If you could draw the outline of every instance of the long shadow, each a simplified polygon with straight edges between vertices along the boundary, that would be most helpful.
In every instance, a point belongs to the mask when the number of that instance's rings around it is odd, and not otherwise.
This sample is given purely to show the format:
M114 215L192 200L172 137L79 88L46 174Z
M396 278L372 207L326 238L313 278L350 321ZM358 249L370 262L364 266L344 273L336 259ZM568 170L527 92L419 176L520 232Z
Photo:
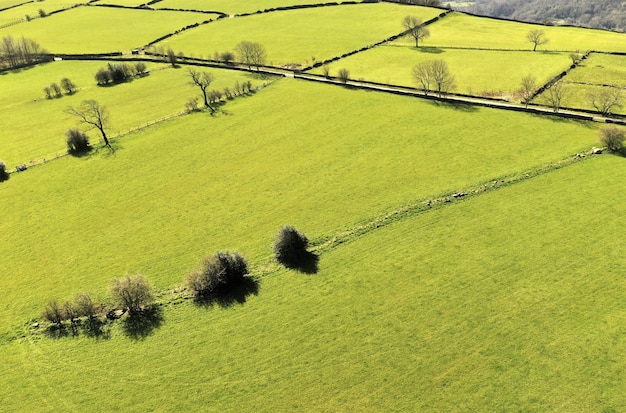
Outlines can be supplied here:
M440 48L434 47L421 47L417 50L423 53L435 54L439 54L444 53L444 50Z
M319 256L313 252L307 251L303 251L298 254L292 257L283 260L282 263L285 267L307 274L315 274L318 272L318 268Z
M91 156L93 148L92 147L88 147L90 148L84 150L78 151L68 151L69 155L76 158L81 158Z
M154 332L155 329L159 328L162 324L164 319L162 310L160 306L154 305L145 309L139 313L131 314L123 320L122 327L123 332L129 337L134 340L143 340Z
M61 325L53 324L48 327L44 332L45 335L49 338L55 339L59 339L67 337L70 335L70 332L66 326L62 324Z
M466 103L451 102L439 101L433 101L433 104L440 107L452 109L463 112L470 113L478 111L478 106Z
M223 290L209 296L196 298L195 303L201 306L210 307L214 305L218 305L223 308L229 308L236 304L244 304L247 300L248 296L253 295L258 295L259 287L259 281L253 277L243 277L242 281L238 284L232 287L227 290Z

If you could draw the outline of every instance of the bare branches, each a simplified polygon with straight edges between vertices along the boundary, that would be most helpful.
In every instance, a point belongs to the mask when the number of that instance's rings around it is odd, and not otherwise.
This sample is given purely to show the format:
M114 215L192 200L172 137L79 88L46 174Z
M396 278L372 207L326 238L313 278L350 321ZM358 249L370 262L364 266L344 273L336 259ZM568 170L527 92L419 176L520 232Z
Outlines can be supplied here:
M213 114L215 110L210 104L209 102L207 89L214 80L214 76L207 72L199 72L192 68L188 70L191 80L191 84L200 88L203 96L204 102L205 107L209 108Z
M415 39L415 46L419 48L419 41L425 38L430 36L430 32L424 25L421 19L414 16L406 16L402 22L403 27L407 30L407 34Z
M588 95L590 101L592 105L601 115L606 116L611 115L614 109L622 107L621 99L622 95L622 90L617 87L603 87L601 91L592 93Z
M108 127L109 121L109 113L107 109L94 100L86 100L81 102L80 106L76 108L70 106L65 109L65 113L72 115L77 117L81 123L95 127L100 131L106 146L111 147L111 146L105 132L105 128Z
M549 41L549 39L545 37L545 34L543 30L535 29L527 33L527 37L528 41L534 44L533 52L534 51L536 51L537 47L541 45L547 44Z

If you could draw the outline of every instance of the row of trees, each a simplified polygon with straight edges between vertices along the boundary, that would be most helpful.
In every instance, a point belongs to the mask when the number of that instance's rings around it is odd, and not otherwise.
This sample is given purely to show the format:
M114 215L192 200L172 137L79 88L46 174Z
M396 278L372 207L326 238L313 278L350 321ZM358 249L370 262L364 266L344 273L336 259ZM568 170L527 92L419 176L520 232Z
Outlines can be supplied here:
M99 69L94 76L98 85L103 86L110 84L122 83L130 80L136 76L143 76L147 73L146 71L147 65L143 62L136 62L133 66L125 63L108 63L107 67Z
M38 43L30 39L23 37L16 39L9 35L2 38L0 42L0 69L9 69L33 63L41 60L41 55L47 52L38 44Z
M431 60L420 63L413 68L413 76L414 80L424 91L427 96L432 90L440 97L441 97L451 91L455 85L455 78L451 74L445 61L441 60Z
M55 82L52 83L48 86L43 89L47 99L50 99L54 97L62 97L62 90L64 90L67 95L71 95L75 93L77 88L75 83L68 78L63 78L60 83L60 85Z
M86 319L88 323L93 323L103 313L111 314L117 311L128 312L130 318L140 316L154 305L155 295L151 284L144 275L136 274L113 279L109 286L110 298L107 303L96 303L89 292L81 292L72 300L61 302L54 300L49 301L42 311L42 317L60 329L67 320L73 327L82 319ZM234 289L241 287L249 273L248 264L245 258L239 252L220 251L203 259L199 269L189 274L186 279L186 283L195 299L201 301L218 299L227 295ZM306 236L291 226L283 226L277 235L273 247L277 261L290 268L300 268L312 253L307 251L308 243Z

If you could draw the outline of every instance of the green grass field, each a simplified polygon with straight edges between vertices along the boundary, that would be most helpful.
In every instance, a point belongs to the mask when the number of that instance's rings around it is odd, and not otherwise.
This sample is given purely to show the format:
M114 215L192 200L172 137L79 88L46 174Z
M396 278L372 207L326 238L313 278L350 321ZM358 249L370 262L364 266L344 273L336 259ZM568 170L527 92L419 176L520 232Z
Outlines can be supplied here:
M84 62L62 61L0 76L0 87L4 92L0 98L0 107L4 116L0 117L0 127L4 132L0 138L3 159L10 167L33 160L48 159L66 151L64 131L77 126L77 120L63 111L69 106L78 106L82 100L95 99L107 107L111 115L111 134L119 134L161 118L183 111L188 100L200 95L200 91L189 84L189 76L186 67L174 68L164 64L148 64L148 69L154 69L150 75L135 79L131 82L108 87L98 87L93 76L99 68L106 67L107 61ZM237 82L251 81L255 86L267 81L242 72L206 69L216 77L211 89L221 90L225 87L232 87ZM63 77L68 77L81 89L73 95L46 100L43 88L54 82L59 83ZM101 136L94 130L89 133L93 143L100 142Z
M3 9L21 4L26 2L26 0L0 0L0 9Z
M565 90L565 94L563 102L563 106L587 110L596 111L591 102L590 94L594 93L597 94L603 91L603 87L600 86L570 83L566 81L564 84ZM612 111L612 113L626 115L626 106L622 105L622 107L615 107ZM539 103L544 103L548 97L540 95L534 100ZM622 93L622 96L626 96L626 93Z
M538 51L544 50L555 51L579 51L583 52L587 50L612 51L626 52L626 34L599 30L567 27L549 27L476 17L460 13L454 13L429 26L430 36L423 41L423 46L436 47L455 47L518 50L532 50L532 44L527 41L526 35L530 30L537 29L544 31L549 43L539 47ZM414 45L414 40L406 38L396 41L401 44Z
M229 308L196 308L188 304L164 307L164 324L143 341L133 342L115 328L111 340L27 338L2 345L4 361L0 369L7 389L3 407L9 410L67 411L96 409L134 411L163 410L278 411L510 411L619 411L625 404L621 356L626 349L626 338L622 326L626 311L623 296L624 244L604 242L621 237L619 221L626 210L619 194L626 165L620 157L603 156L483 196L395 223L322 255L319 274L310 277L282 271L262 279L258 296L249 296L246 303Z
M110 279L128 272L144 272L160 288L170 288L180 283L202 256L218 249L239 249L254 261L267 257L274 234L285 222L299 226L313 238L328 236L355 224L420 199L455 190L563 158L595 144L596 126L495 110L442 106L417 99L283 80L249 98L236 100L226 105L223 115L196 114L150 128L120 140L120 149L111 155L103 148L93 157L78 159L67 157L14 176L0 187L0 197L13 200L11 210L5 212L0 230L6 237L0 248L0 265L12 276L4 288L8 303L0 312L0 325L7 329L18 319L34 317L50 297L68 298L82 289L95 288L100 294ZM26 218L39 216L45 210L46 224ZM45 271L47 282L30 285Z
M535 76L542 85L568 67L571 62L567 53L543 53L477 50L402 47L389 45L375 48L340 60L330 65L330 75L335 75L342 68L349 69L351 78L404 86L418 86L413 79L412 70L417 64L429 60L440 59L446 61L451 73L455 77L456 85L454 91L476 95L503 96L510 96L520 87L521 79L530 73ZM322 68L316 68L313 73L322 74Z
M414 14L426 20L439 14L442 10L413 6L406 6L387 3L377 3L299 10L293 10L221 20L177 35L156 45L184 52L187 56L213 56L214 52L234 51L238 43L245 40L261 43L267 51L267 63L279 66L292 63L307 65L312 63L312 57L318 61L325 60L377 42L402 31L401 19L408 14Z
M36 19L26 24L20 24L0 29L0 36L11 35L15 37L25 36L36 41L45 49L53 53L84 53L127 52L135 48L140 47L161 36L182 28L188 25L210 19L215 16L205 14L167 11L160 11L138 10L83 6L41 19Z
M594 53L574 70L571 71L566 78L568 82L579 82L598 85L607 84L618 86L626 87L626 56L613 55Z
M98 87L92 75L108 62L59 61L0 74L0 158L10 166L65 152L65 130L78 124L63 109L94 98L110 110L113 151L101 145L99 134L89 132L96 149L80 157L64 156L11 175L1 184L0 301L0 410L8 412L170 411L271 412L347 411L362 412L618 412L626 409L626 383L623 360L626 348L625 256L621 221L626 211L622 190L626 158L612 154L577 156L598 144L599 123L438 101L287 78L263 78L237 70L202 68L216 77L209 89L222 89L246 81L266 87L224 103L214 115L205 110L146 125L179 111L200 91L190 85L187 68L149 62L150 75L118 86ZM446 59L462 93L511 92L530 71L541 83L569 66L569 52L530 52L525 37L530 25L453 14L429 27L432 35L419 51L406 39L333 63L331 76L345 66L352 78L411 85L411 67L425 59ZM279 12L225 19L184 32L156 45L199 57L230 50L242 39L264 44L271 64L313 63L377 42L402 30L401 19L410 13L427 20L442 10L385 3L375 3ZM97 52L133 49L169 32L212 15L87 6L0 30L0 35L27 36L53 52ZM105 326L103 337L50 337L40 313L49 300L70 300L79 292L90 291L98 302L108 301L108 284L114 277L143 273L157 289L157 316L133 328L127 317ZM203 257L223 249L240 251L248 260L255 284L227 305L199 306L184 298L183 281ZM583 96L596 85L624 80L623 57L594 54L564 80L570 89L563 105L585 107ZM285 223L304 231L319 257L318 271L311 275L283 269L271 258L273 237ZM550 50L624 50L626 35L595 30L546 27ZM163 0L152 7L203 7L235 13L286 4L285 0L240 1L228 0ZM75 95L45 100L43 88L67 76L80 88Z
M26 14L32 18L39 18L39 11L40 9L47 13L69 7L68 2L47 0L43 2L34 2L26 4L8 10L0 11L0 25L5 24L20 19L25 19Z

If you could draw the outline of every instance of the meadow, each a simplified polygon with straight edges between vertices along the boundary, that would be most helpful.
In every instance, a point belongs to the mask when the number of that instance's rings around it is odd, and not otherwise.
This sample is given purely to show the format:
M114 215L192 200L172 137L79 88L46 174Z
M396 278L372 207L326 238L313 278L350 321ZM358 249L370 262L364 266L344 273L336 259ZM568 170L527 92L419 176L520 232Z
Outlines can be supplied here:
M245 40L261 43L267 51L267 63L276 66L291 64L305 65L332 58L390 37L403 31L401 21L407 14L411 13L427 20L441 13L438 9L383 3L376 3L298 10L292 10L220 20L177 35L156 44L194 57L213 56L215 52L234 51L238 43ZM315 23L321 21L325 24Z
M35 19L27 23L14 25L0 30L0 36L12 35L14 37L24 36L38 42L43 48L52 53L93 53L128 52L135 48L141 47L163 35L170 33L192 24L218 17L206 14L185 12L125 9L90 6L82 6L41 19Z
M1 411L222 411L226 412L351 411L622 411L626 406L623 360L626 349L624 284L625 250L620 222L626 210L622 189L626 160L617 154L589 155L604 124L391 94L291 78L263 77L245 71L194 67L214 74L213 90L249 81L260 89L220 104L217 112L178 113L200 91L189 83L188 67L148 62L149 75L116 86L98 87L93 75L106 61L58 61L0 74L0 157L8 166L65 152L64 132L78 123L62 110L89 98L110 109L112 148L103 147L97 132L89 132L95 149L80 156L63 156L29 168L1 182L0 257L2 293L0 297ZM431 36L419 50L406 38L333 63L330 75L345 66L355 78L411 85L410 68L423 59L446 59L462 90L470 92L513 90L530 70L541 82L569 66L569 49L624 50L624 34L582 29L545 27L551 51L530 52L525 33L535 26L452 14L430 26ZM375 3L276 12L219 20L181 33L156 45L199 57L230 50L242 39L265 45L269 64L308 64L360 48L401 32L403 16L434 17L442 10L386 3ZM94 52L129 50L186 25L213 15L86 6L1 30L0 34L31 37L50 51ZM40 313L49 300L69 300L84 290L112 306L107 287L114 277L143 273L156 289L157 305L141 317L127 317L105 324L99 336L65 336L48 328ZM216 250L237 250L247 258L253 281L226 300L206 306L192 302L184 285L185 276ZM315 272L307 274L280 267L271 253L274 236L285 223L305 232L319 261ZM620 82L623 58L594 54L571 74L569 88L598 88L573 82ZM79 88L75 95L45 100L43 87L69 76ZM241 11L285 3L281 0L231 2L216 0L203 3ZM199 1L162 0L152 7L199 6Z
M67 2L61 1L47 0L44 2L33 2L21 5L21 6L12 8L7 10L0 11L0 25L15 21L21 19L25 20L27 15L31 18L39 18L40 16L39 10L42 10L46 13L67 8L70 6Z
M600 94L606 87L601 86L572 83L565 81L564 86L565 94L562 103L564 107L568 107L592 111L597 113L591 102L590 94ZM620 115L626 115L626 106L612 108L612 113ZM535 102L547 104L547 91L543 94L538 96L535 100Z
M106 87L97 86L94 75L99 68L106 67L107 61L82 62L78 61L59 61L0 76L0 87L3 91L0 100L3 115L0 119L0 127L4 132L0 138L3 159L10 167L33 160L50 159L66 152L65 133L68 129L79 126L76 119L63 111L69 106L78 106L82 100L95 99L107 107L111 116L111 134L123 134L134 128L144 126L152 121L184 111L186 102L200 94L199 89L191 86L187 67L173 68L167 64L148 63L147 67L152 73L143 77L137 77L130 82ZM216 78L210 89L232 88L236 82L251 81L254 87L268 81L243 72L214 69L207 69ZM80 88L74 95L50 99L45 98L44 88L55 81L58 85L63 77L68 77ZM89 134L94 144L102 139L96 130L92 130Z
M352 78L403 86L422 87L415 82L412 73L413 68L421 62L437 59L444 60L455 78L455 92L467 94L507 97L513 96L520 87L521 79L529 74L536 76L539 83L544 84L572 64L567 53L539 53L512 51L478 50L450 49L423 47L417 48L408 46L384 45L348 57L329 64L330 75L334 76L342 68L348 69ZM322 74L323 68L317 68L312 73Z
M143 340L131 341L115 326L109 340L26 338L1 345L5 362L0 367L6 390L2 406L9 410L65 411L98 409L124 411L207 409L225 411L338 411L343 410L376 411L510 411L616 411L625 405L621 357L626 348L622 271L626 252L622 243L604 243L621 237L619 219L626 211L619 193L626 165L620 157L603 155L522 183L394 223L321 255L319 273L311 277L283 270L262 278L258 295L250 295L242 306L202 308L186 303L164 306L164 323Z
M41 306L50 298L66 299L83 290L95 288L102 295L110 278L142 271L161 289L175 287L202 257L219 249L238 249L254 262L267 258L274 234L285 222L300 227L314 239L321 239L408 204L555 161L590 148L596 141L596 125L487 109L447 106L412 98L338 88L285 79L276 82L251 97L236 100L223 107L224 113L214 117L207 113L195 114L157 125L120 139L113 154L103 147L92 156L78 159L67 157L10 177L0 188L0 197L12 200L13 207L5 213L0 230L6 237L0 248L0 266L13 276L4 286L5 297L12 297L0 313L0 325L7 329L21 318L36 317ZM45 272L47 282L32 282ZM27 218L45 216L45 226L40 220Z
M476 17L461 13L455 12L429 26L430 36L422 41L422 45L430 47L453 47L516 50L533 50L533 45L527 39L527 34L530 30L537 29L544 31L545 35L549 40L548 44L539 47L537 51L577 51L584 52L588 50L626 52L626 34L600 30L571 27L544 26ZM406 45L414 45L414 40L405 38L399 39L395 43Z
M580 82L590 84L603 85L610 84L612 85L626 87L626 56L597 53L592 53L586 60L582 61L580 65L569 73L567 77L567 82Z
M27 2L27 0L0 0L0 9L4 9L18 5L22 4Z

